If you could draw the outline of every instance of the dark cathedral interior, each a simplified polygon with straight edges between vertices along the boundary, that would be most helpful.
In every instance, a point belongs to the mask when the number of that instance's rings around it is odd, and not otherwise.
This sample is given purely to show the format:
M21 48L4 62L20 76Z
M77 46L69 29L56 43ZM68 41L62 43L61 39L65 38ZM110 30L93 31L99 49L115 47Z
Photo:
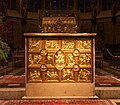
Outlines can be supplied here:
M106 104L107 102L99 104L94 104L96 105L120 105L120 0L0 0L0 101L0 105L4 105L3 100L22 100L22 97L25 95L26 79L31 76L25 77L26 73L25 72L26 67L28 68L26 61L29 62L26 57L30 56L29 53L33 54L33 52L38 53L34 51L31 53L25 46L31 41L26 42L25 39L27 35L24 33L30 33L34 34L34 33L46 34L46 35L50 33L51 35L56 34L62 33L63 35L57 37L61 38L64 37L64 34L71 34L71 33L76 35L80 33L87 33L89 34L96 33L95 40L95 46L93 45L92 46L94 50L91 52L93 55L93 63L95 59L95 75L91 75L95 77L95 94L99 97L100 101L105 99L106 100L112 100L111 104L110 103ZM78 105L86 105L88 104L80 104L77 100L76 103ZM55 76L56 71L52 71L50 75L52 76L52 72ZM12 105L19 102L17 101L13 101ZM55 53L56 55L63 50L59 50L59 51ZM34 55L30 58L35 60ZM37 105L42 105L40 101ZM10 101L6 101L8 105ZM19 105L23 105L22 101ZM28 56L25 52L28 51ZM76 50L82 55L80 51ZM32 103L27 105L33 105ZM45 74L40 72L42 75ZM78 42L76 40L75 44ZM35 42L30 42L33 44ZM44 52L47 50L45 48ZM78 80L76 78L75 82ZM42 50L39 52L42 53ZM34 35L32 37L34 39ZM93 44L94 42L90 42ZM89 105L93 105L93 104L89 104ZM95 52L95 57L94 55ZM55 55L54 58L55 60ZM51 105L53 104L48 104Z

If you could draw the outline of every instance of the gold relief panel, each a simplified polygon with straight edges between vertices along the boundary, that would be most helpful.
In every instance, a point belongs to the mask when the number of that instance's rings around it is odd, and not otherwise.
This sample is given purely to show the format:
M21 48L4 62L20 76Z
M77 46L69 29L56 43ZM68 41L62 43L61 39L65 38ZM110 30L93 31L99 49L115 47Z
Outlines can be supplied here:
M45 62L47 66L54 66L54 55L56 54L52 53L48 53L48 54L45 58Z
M65 59L65 55L63 51L61 50L59 50L55 53L54 58L54 62L55 66L58 70L62 70L65 66L66 65L65 62L66 64Z
M45 40L45 49L48 50L55 50L59 49L59 41L57 40Z
M73 54L76 58L77 57L80 55L80 51L78 49L74 49Z
M59 80L58 79L59 75L58 77L58 71L55 69L49 69L46 71L45 80L47 82L58 82Z
M28 66L33 66L40 65L42 58L40 54L29 54L28 57Z
M85 65L88 66L86 65L91 65L92 59L91 58L91 54L80 54L78 63L81 65Z
M63 69L62 72L62 81L65 82L75 82L75 80L74 71L71 69Z
M71 53L72 54L67 54L65 55L66 57L67 62L66 60L66 66L72 67L75 63L75 60L73 54Z
M28 81L30 82L31 81L42 81L41 76L41 74L40 70L36 69L31 69L33 70L29 70L29 74L28 79L29 77Z
M42 40L39 38L28 38L28 51L40 51L42 47Z
M47 67L45 64L43 64L40 66L40 70L43 71L47 71L48 68Z
M74 40L62 40L62 49L65 50L71 50L72 49L73 50L75 45L74 44Z
M82 50L85 51L91 51L92 46L91 48L92 45L92 41L90 40L85 39L87 40L78 40L78 50L79 48L82 52Z
M75 71L79 71L80 67L79 64L74 64L73 67L74 72Z
M49 32L47 33L51 32L53 33L60 32L64 32L62 33L66 32L71 33L76 33L78 28L77 27L76 21L75 17L44 17L42 20L42 32Z
M42 56L46 56L48 53L46 49L41 49L40 52L41 57Z
M92 75L90 71L92 70L90 69L80 69L80 71L78 73L78 81L91 81L91 79Z

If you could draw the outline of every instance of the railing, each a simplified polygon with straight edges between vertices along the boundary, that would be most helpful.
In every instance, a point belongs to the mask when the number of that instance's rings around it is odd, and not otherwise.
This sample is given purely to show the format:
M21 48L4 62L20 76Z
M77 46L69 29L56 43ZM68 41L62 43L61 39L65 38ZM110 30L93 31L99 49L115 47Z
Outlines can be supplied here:
M104 54L104 58L110 60L112 60L114 63L114 69L115 67L119 68L120 58L120 52L115 52L112 54L109 49L108 50L107 48L105 53L107 54Z

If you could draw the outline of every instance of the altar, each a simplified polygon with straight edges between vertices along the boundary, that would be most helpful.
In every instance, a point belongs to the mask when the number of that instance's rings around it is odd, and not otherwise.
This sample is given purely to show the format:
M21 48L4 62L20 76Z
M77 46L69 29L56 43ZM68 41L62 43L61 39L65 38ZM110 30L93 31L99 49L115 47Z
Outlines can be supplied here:
M95 37L96 33L26 33L24 34L25 38L25 65L26 85L26 96L23 98L29 98L27 99L34 98L93 98L95 95Z

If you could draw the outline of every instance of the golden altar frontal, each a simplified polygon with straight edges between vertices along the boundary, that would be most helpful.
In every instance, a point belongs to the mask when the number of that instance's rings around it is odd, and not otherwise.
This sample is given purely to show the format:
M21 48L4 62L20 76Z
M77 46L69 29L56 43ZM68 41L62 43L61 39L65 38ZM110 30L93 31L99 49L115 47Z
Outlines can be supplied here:
M37 97L41 98L64 97L91 97L95 95L94 90L95 85L94 87L95 80L94 82L95 76L95 38L94 38L96 34L94 33L26 33L24 34L25 38L25 64L26 84L26 97L37 98Z

